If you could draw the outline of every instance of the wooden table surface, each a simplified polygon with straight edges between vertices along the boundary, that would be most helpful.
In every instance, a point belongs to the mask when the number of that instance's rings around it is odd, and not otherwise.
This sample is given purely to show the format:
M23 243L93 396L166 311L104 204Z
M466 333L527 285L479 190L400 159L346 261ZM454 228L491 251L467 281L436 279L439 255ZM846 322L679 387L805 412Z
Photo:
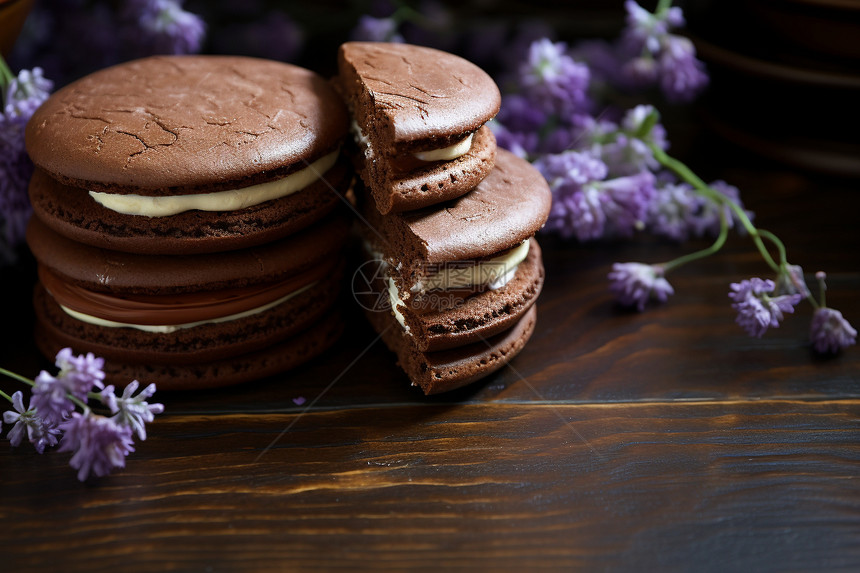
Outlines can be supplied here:
M428 399L413 389L352 304L348 309L350 331L328 355L288 374L240 387L208 392L157 395L167 406L121 472L81 485L64 454L35 455L29 447L0 446L0 536L4 571L279 571L305 569L418 570L426 569L513 570L807 571L860 569L860 347L833 358L816 358L806 342L811 309L805 304L761 340L748 338L736 323L727 296L729 283L768 272L746 238L733 237L722 254L669 276L677 294L669 302L640 314L616 308L606 288L606 274L614 261L660 262L704 244L677 245L648 239L614 244L574 244L542 238L548 279L538 304L538 324L531 342L507 369L465 390ZM723 178L739 187L761 224L786 240L790 259L811 274L822 268L829 273L828 302L860 327L859 182L799 172L710 141L694 158L705 179ZM16 268L1 270L6 305L0 364L32 375L48 365L34 353L29 306L32 269L27 259Z

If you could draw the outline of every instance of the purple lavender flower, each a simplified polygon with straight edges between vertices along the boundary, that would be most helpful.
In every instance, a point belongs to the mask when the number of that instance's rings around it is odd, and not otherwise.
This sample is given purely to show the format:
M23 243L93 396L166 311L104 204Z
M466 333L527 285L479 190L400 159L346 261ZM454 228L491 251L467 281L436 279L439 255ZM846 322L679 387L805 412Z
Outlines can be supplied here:
M675 7L650 13L631 0L627 0L624 5L627 12L627 24L617 47L617 58L620 68L620 74L605 74L623 87L640 89L657 83L668 100L680 102L692 100L708 84L708 77L704 70L704 65L696 57L695 48L689 39L669 33L671 29L685 25L681 8Z
M90 475L105 476L114 468L124 467L126 455L134 451L131 427L119 425L114 420L88 412L82 414L74 411L71 418L58 427L65 432L60 443L59 452L74 452L69 464L78 471L77 477L82 482Z
M56 356L55 364L59 369L58 378L62 380L68 392L86 402L87 394L94 386L100 389L104 387L103 381L105 377L104 368L104 359L96 356L92 353L83 354L75 356L70 348L63 348Z
M670 295L674 294L674 290L664 276L664 268L660 265L648 265L640 263L629 262L613 264L613 269L608 276L610 283L610 290L621 304L627 306L636 306L640 312L644 310L645 306L650 299L656 299L664 303Z
M646 213L646 208L654 193L654 176L648 172L642 172L635 175L605 180L608 171L605 164L588 152L569 151L559 154L542 156L534 164L547 180L553 193L553 201L546 227L548 231L554 231L565 237L575 236L581 241L597 239L609 235L628 236L641 225Z
M357 24L350 34L350 40L356 41L389 42L401 43L405 40L398 32L398 23L394 20L390 18L378 18L367 15L362 15Z
M822 354L829 353L836 354L842 349L855 344L857 332L838 310L825 307L815 309L810 328L810 337L815 351Z
M663 42L663 48L658 61L660 89L670 102L688 102L695 98L698 94L708 83L708 77L704 70L704 64L696 58L695 49L691 41L687 38L679 36L667 35Z
M164 411L164 407L161 403L150 404L145 400L151 397L156 391L156 385L151 383L136 396L132 396L139 386L139 382L135 380L126 386L121 397L117 398L113 391L113 386L109 386L101 393L103 403L108 406L114 415L111 419L119 425L130 427L142 441L146 439L145 423L152 422L155 414L159 414Z
M67 397L68 390L63 379L57 378L43 371L35 378L30 406L36 410L44 421L53 427L64 421L75 408L75 404Z
M554 43L548 39L544 38L531 43L527 59L520 67L519 80L525 91L525 95L537 103L545 112L557 114L562 117L587 111L589 104L587 93L590 77L589 69L585 64L576 62L566 53L567 47L565 43Z
M33 167L24 147L24 129L27 122L38 107L46 100L52 87L52 83L44 77L41 68L35 68L31 71L25 70L20 71L17 77L13 77L0 95L3 110L0 114L0 264L13 261L15 257L14 248L23 241L26 225L31 212L31 208L27 194L27 188Z
M695 220L704 199L694 192L691 185L684 183L667 183L656 187L654 198L648 205L646 219L647 228L654 234L681 242L689 239L692 229L691 222Z
M488 123L496 138L497 145L507 150L524 159L528 160L531 153L536 151L539 143L539 139L536 132L518 132L512 131L497 121L494 120Z
M798 265L792 265L786 264L781 267L776 280L776 293L780 295L785 294L799 294L805 298L809 296L810 292L804 279L804 274L802 268Z
M590 154L576 151L569 151L564 153L543 156L534 162L535 167L543 174L549 184L553 194L552 208L546 226L547 231L554 231L566 238L575 236L581 240L586 240L601 237L605 224L605 216L600 206L597 190L588 184L601 180L606 176L607 170L604 163Z
M138 38L144 53L181 54L196 53L200 51L205 35L205 24L198 15L182 10L182 0L130 0L125 3L124 18L146 34L143 38Z
M59 430L45 423L33 406L32 400L29 408L24 408L23 401L23 395L21 391L17 391L12 396L12 404L15 411L6 411L3 415L3 421L7 424L14 424L13 428L8 432L7 437L13 447L18 447L23 440L26 430L26 435L38 453L43 454L45 447L57 445Z
M732 307L739 313L735 321L745 329L750 336L761 338L769 327L778 327L784 313L792 313L796 304L803 298L800 294L771 296L775 290L775 281L753 278L739 283L731 283L729 297L733 300Z
M729 229L737 227L740 233L745 232L745 227L741 225L738 217L728 204L722 205L708 199L703 199L699 211L691 221L694 232L698 236L716 236L720 233L721 223L720 211L725 216ZM721 180L710 183L709 187L724 196L730 201L743 209L743 204L740 197L740 193L738 189ZM746 215L750 220L754 219L754 213L744 209Z

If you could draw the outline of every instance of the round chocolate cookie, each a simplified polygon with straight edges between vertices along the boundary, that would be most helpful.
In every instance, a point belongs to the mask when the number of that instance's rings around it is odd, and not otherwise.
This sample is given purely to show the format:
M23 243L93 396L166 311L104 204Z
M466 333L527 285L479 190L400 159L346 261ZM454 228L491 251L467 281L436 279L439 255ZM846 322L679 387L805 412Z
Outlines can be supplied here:
M361 203L361 211L370 227L362 229L362 233L400 273L404 285L410 286L423 275L428 264L435 264L485 258L514 247L535 234L545 224L551 205L551 192L545 178L528 162L503 149L498 149L495 169L474 190L459 198L436 206L409 212L381 216L366 197Z
M397 355L398 363L415 386L419 386L426 395L450 391L489 376L509 362L522 350L534 332L536 321L536 306L532 305L530 309L508 329L495 335L464 346L433 352L424 352L416 347L412 338L398 325L390 314L375 312L365 312L374 329L381 335L387 347Z
M349 127L347 109L327 81L310 71L292 65L252 58L219 56L162 56L133 61L96 72L57 91L35 113L26 128L26 147L38 170L30 189L35 212L49 227L78 241L130 252L166 254L224 251L267 242L305 227L325 215L340 200L334 192L344 192L350 181L349 169L338 161L340 147Z
M353 120L353 131L357 146L354 157L359 173L372 194L378 210L384 214L421 208L460 196L474 188L492 169L496 150L495 138L485 124L498 113L501 101L499 89L489 75L474 64L455 55L430 48L399 43L347 42L340 47L338 58L338 75L333 82L348 104Z
M140 255L97 248L67 240L33 217L26 237L38 263L39 281L34 294L38 343L47 356L53 356L59 348L70 346L77 352L92 352L106 359L108 373L146 372L152 380L171 387L198 387L230 384L256 375L268 375L277 364L286 367L299 361L298 348L324 348L339 326L314 330L318 321L331 309L340 293L343 271L341 250L349 234L350 219L341 212L295 235L259 247L216 254L186 255ZM270 348L292 337L297 337L287 350L290 360L272 354ZM252 367L251 355L266 356L264 369ZM171 380L166 372L184 372L177 380ZM109 380L119 385L129 382L131 378ZM311 338L302 340L305 330Z
M492 337L512 327L527 313L539 296L544 280L544 271L541 252L536 240L532 237L527 258L519 264L515 275L502 288L486 290L471 296L452 293L444 306L425 312L413 312L410 302L399 308L415 345L419 350L433 352L462 346ZM445 297L445 292L427 294L424 298Z

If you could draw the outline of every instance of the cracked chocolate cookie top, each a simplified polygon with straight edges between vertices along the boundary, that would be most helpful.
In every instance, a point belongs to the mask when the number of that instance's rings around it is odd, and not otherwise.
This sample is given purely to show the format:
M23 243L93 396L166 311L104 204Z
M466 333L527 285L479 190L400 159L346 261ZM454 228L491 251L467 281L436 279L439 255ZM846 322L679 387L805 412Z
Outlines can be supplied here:
M301 168L336 149L348 131L348 116L342 101L323 78L308 70L284 63L244 57L220 56L162 56L133 61L96 72L57 91L32 117L26 129L27 150L35 164L65 184L92 190L160 195L214 191L240 187L275 179Z
M374 115L381 132L373 135L384 145L397 145L427 139L443 139L475 130L495 116L500 106L500 93L498 87L488 74L472 63L455 55L426 47L395 43L349 42L340 46L339 59L340 81L349 98L354 99L353 110L360 125L364 125L366 115ZM358 109L362 106L358 101L366 98L374 109Z

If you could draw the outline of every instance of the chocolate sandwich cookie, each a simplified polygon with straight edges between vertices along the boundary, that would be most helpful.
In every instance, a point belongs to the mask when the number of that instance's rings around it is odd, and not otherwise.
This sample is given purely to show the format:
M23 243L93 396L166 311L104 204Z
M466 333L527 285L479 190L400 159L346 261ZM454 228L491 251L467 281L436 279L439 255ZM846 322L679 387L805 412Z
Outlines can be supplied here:
M340 47L338 59L338 76L332 81L349 106L353 121L353 131L358 150L354 159L360 175L371 192L379 211L384 214L421 208L460 196L472 189L491 171L495 159L496 143L493 134L485 124L496 115L500 106L499 89L488 74L473 64L457 56L430 48L394 43L349 42Z
M372 324L379 330L392 329L399 334L382 336L397 355L401 363L424 363L437 353L477 347L518 327L521 341L531 329L521 325L535 322L532 310L543 284L544 273L540 249L533 235L544 225L550 209L551 193L545 180L532 165L504 150L499 150L496 167L474 190L464 196L440 205L415 211L381 216L367 199L361 203L362 211L370 226L362 230L369 259L379 261L372 269L371 291L377 295L375 301L365 302ZM475 380L475 376L445 375L442 368L432 387L449 389ZM503 353L505 360L511 359L522 345L508 338L511 353ZM414 382L424 387L425 383L413 377L414 370L405 368ZM476 354L475 361L485 360Z
M344 191L351 182L351 169L339 155L349 124L347 109L327 81L311 71L287 64L250 58L221 56L163 56L143 59L104 69L58 90L35 113L26 128L26 147L37 169L29 190L36 216L60 234L94 246L135 253L182 254L225 251L259 245L300 230L325 216L340 200L334 191Z
M434 352L420 351L413 343L414 339L392 322L390 317L382 313L369 311L365 313L374 328L381 336L387 347L397 355L398 365L402 368L414 385L419 386L426 396L454 390L479 380L495 372L513 359L524 347L533 333L536 322L536 306L532 306L525 314L508 329L498 334L471 344Z
M333 339L338 328L333 318L317 329L317 321L330 310L339 294L343 263L340 253L349 232L349 219L338 213L292 236L262 246L216 254L184 255L143 255L106 250L71 241L33 217L28 228L27 241L37 261L40 280L34 295L39 345L49 357L66 345L80 352L92 352L105 358L108 375L134 371L145 372L150 380L175 388L223 385L270 373L277 363L285 367L299 363L297 352L289 361L271 358L271 348L296 336L295 348L307 344L322 351L324 340ZM251 356L266 356L257 373L250 360ZM316 333L318 340L303 340L304 331ZM118 385L130 380L111 378Z

